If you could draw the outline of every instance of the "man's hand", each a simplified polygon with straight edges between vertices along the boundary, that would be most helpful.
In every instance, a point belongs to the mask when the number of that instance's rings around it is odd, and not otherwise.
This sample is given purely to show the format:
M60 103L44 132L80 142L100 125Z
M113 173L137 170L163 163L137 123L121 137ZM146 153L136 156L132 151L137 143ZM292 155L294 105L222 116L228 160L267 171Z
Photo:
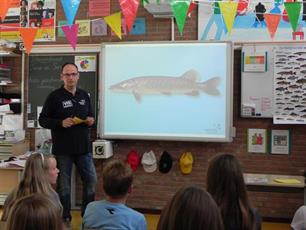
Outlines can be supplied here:
M85 122L88 126L92 126L93 125L95 121L93 117L87 117L85 121Z
M67 118L62 121L62 125L64 128L68 128L74 125L74 122L72 118L70 117Z

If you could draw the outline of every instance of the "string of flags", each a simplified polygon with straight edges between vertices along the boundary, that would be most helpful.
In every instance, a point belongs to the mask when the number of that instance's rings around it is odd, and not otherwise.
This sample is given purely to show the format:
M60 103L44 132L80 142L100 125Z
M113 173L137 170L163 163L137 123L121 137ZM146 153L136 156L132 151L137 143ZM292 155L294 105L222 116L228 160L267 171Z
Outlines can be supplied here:
M143 4L148 4L150 0L119 0L121 10L103 18L105 22L118 37L122 40L121 23L122 14L125 20L128 33L132 28L133 24L136 17L140 1ZM78 10L81 0L60 0L67 20L67 25L60 26L64 33L72 48L75 49L77 44L78 30L79 25L73 23ZM189 17L196 4L201 3L201 0L196 1L190 0L170 0L169 2L174 16L175 18L179 33L182 35L187 17ZM243 0L239 0L239 2L235 1L214 1L209 3L218 4L225 25L228 33L231 34L232 29L237 13L240 7L239 4L244 4L249 1ZM284 6L293 32L296 32L298 25L298 20L301 12L302 2L284 2ZM19 29L20 35L24 43L27 54L30 54L32 47L38 28L36 27L23 27ZM282 14L262 13L264 17L270 37L273 39L277 30ZM4 19L7 13L12 0L2 0L0 11L0 18ZM156 4L160 4L160 0L156 0Z

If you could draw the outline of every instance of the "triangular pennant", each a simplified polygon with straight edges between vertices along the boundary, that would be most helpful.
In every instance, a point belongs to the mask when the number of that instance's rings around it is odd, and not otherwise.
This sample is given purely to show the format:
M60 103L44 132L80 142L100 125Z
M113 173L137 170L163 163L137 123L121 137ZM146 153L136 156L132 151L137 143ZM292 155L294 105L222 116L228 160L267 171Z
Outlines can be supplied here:
M186 0L179 1L175 0L172 0L170 3L174 16L175 17L177 26L179 31L182 36L183 32L183 31L187 15L190 3L190 1Z
M144 6L150 2L147 0L141 0L143 6Z
M3 22L10 6L11 2L11 0L1 0L0 13L0 22Z
M67 39L70 43L73 49L75 50L77 42L77 38L78 32L79 24L73 24L72 26L66 25L61 27L62 31L64 32Z
M285 7L286 11L287 11L288 15L291 25L292 28L294 32L296 31L299 17L301 9L301 2L286 2L284 3Z
M19 28L19 31L21 36L23 40L26 51L27 54L29 55L31 51L34 40L38 30L38 28Z
M279 14L272 14L266 13L264 17L267 25L267 28L269 32L271 38L274 39L275 34L279 24L281 17Z
M233 25L236 14L238 3L239 2L235 2L231 1L232 2L219 2L220 10L227 28L228 33L231 34L232 27Z
M121 24L121 12L117 12L117 13L112 14L108 16L104 17L104 20L107 24L117 36L121 39L122 39Z
M191 13L195 7L197 5L192 1L189 6L187 14L188 17L191 17Z
M129 32L131 30L135 20L139 4L139 0L119 0L119 1L121 8L121 12L123 13L126 23L128 31Z
M73 23L75 17L78 10L79 6L81 0L61 0L62 7L63 7L68 24L69 25L71 26Z

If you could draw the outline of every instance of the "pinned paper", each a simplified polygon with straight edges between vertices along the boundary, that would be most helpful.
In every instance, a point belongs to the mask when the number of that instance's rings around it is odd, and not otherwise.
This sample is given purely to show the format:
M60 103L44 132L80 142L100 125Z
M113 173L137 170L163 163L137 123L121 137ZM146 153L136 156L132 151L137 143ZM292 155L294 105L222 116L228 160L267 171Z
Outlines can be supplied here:
M301 9L301 2L286 2L284 3L291 25L291 26L294 32L296 32L298 21Z
M73 49L75 50L77 41L77 37L79 25L78 24L74 24L71 26L67 26L69 25L63 26L61 27L66 36L67 39L70 43Z
M112 14L108 16L104 17L104 20L107 24L117 36L121 39L122 39L121 26L121 12L117 12L117 13Z
M275 34L279 24L281 16L278 14L267 14L269 13L265 14L265 18L264 16L267 26L267 28L269 32L271 38L274 39Z
M31 51L34 40L37 33L38 28L19 28L19 31L24 43L24 45L26 49L26 53L29 55Z
M64 10L66 18L67 18L68 24L69 25L71 26L73 23L75 17L78 10L79 6L81 0L61 0L62 6Z
M180 1L172 0L170 4L174 15L176 20L176 23L178 27L178 29L181 35L182 35L186 19L186 18L188 11L190 3L190 1Z
M2 21L3 22L5 18L11 3L11 0L1 0L0 15L0 21Z
M227 29L228 33L231 34L231 32L234 21L236 14L238 3L239 2L234 2L230 1L232 2L218 2L220 7L221 15L222 13Z
M137 12L139 4L139 0L119 0L120 6L121 6L121 10L124 16L128 30L129 33L131 29L134 23L134 22Z

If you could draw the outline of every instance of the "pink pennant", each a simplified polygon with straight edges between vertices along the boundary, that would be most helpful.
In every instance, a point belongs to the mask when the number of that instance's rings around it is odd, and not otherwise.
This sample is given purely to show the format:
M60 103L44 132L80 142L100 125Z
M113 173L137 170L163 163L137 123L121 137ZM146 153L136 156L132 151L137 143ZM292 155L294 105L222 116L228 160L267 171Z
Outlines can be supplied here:
M120 6L121 6L121 10L123 14L127 25L128 31L129 33L131 29L134 23L134 22L137 12L140 0L119 0Z
M61 28L65 34L65 35L67 39L70 43L73 49L75 50L77 42L77 38L78 32L79 24L74 24L70 26L68 25L62 26Z

